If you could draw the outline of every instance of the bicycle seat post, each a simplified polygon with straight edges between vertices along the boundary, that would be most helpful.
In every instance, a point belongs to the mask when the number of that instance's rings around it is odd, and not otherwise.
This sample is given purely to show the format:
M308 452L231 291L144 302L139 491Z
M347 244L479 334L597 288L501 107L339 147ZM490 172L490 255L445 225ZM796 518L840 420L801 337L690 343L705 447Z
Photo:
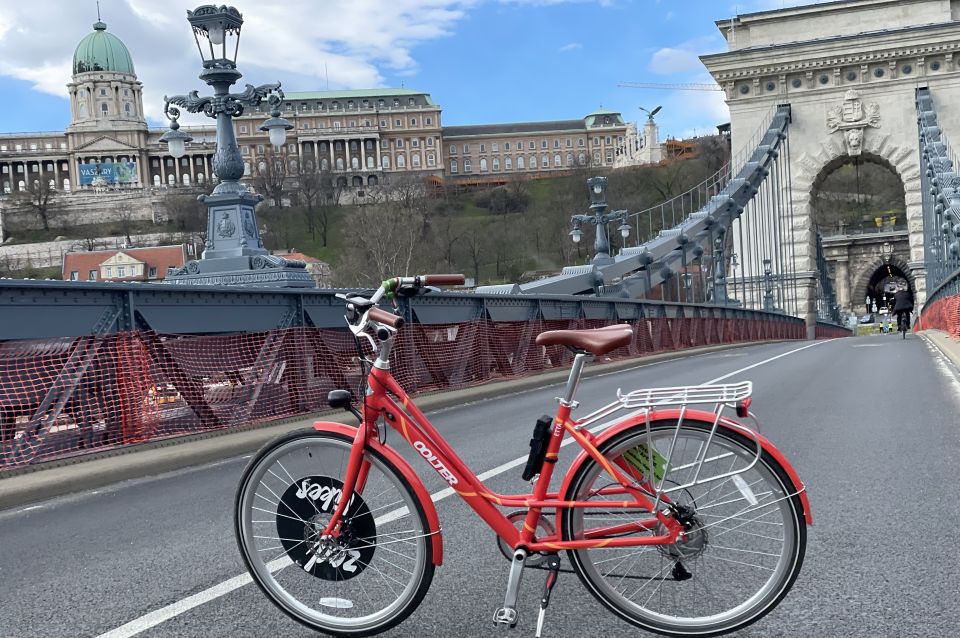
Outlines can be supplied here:
M574 399L581 377L584 364L592 358L592 354L581 351L577 351L572 365L563 397L560 398L561 404L572 407L576 407Z

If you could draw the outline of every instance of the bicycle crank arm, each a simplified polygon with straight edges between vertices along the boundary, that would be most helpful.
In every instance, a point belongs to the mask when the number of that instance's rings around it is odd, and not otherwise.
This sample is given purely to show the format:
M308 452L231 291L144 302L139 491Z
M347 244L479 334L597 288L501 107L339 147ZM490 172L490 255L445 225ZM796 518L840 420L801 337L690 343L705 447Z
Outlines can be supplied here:
M514 552L508 579L504 605L495 612L493 620L496 625L502 626L507 625L511 628L515 628L518 621L518 613L516 607L519 591L520 582L528 553L525 549L521 548Z

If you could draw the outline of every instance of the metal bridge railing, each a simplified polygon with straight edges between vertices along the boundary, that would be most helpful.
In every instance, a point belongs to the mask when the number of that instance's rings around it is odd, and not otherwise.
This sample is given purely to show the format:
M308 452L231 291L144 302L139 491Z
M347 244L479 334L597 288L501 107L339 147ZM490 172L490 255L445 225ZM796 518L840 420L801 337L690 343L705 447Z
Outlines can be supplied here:
M58 458L217 429L240 428L277 419L312 414L324 409L329 389L356 389L360 376L356 347L343 321L343 304L331 291L213 288L97 283L0 281L5 320L0 323L0 471ZM614 359L716 344L807 337L803 320L774 313L681 304L565 296L511 296L441 293L403 300L401 309L408 322L394 344L394 373L407 391L448 390L570 365L572 355L564 348L536 346L535 337L543 330L589 328L624 322L634 329L634 341L605 357Z

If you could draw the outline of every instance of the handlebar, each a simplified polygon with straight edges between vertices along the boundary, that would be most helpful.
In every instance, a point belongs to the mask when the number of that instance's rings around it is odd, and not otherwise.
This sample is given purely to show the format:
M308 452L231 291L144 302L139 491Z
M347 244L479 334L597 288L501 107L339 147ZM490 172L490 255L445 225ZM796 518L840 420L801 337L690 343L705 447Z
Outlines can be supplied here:
M374 306L369 309L367 314L368 318L379 323L387 325L395 329L399 329L403 325L404 321L403 317L391 313Z
M464 285L465 281L465 276L462 274L432 274L420 276L425 286L426 285L432 285L436 286L445 285Z

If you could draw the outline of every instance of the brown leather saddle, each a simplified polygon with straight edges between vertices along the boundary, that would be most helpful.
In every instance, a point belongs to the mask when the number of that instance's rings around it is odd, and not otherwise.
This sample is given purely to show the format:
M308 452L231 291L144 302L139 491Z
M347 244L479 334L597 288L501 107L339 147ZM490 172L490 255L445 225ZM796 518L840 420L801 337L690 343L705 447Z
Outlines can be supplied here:
M544 346L555 345L563 345L574 349L592 353L597 356L605 354L619 347L629 344L633 337L633 329L628 324L616 324L596 329L572 330L559 330L547 331L539 334L536 339L536 344Z

